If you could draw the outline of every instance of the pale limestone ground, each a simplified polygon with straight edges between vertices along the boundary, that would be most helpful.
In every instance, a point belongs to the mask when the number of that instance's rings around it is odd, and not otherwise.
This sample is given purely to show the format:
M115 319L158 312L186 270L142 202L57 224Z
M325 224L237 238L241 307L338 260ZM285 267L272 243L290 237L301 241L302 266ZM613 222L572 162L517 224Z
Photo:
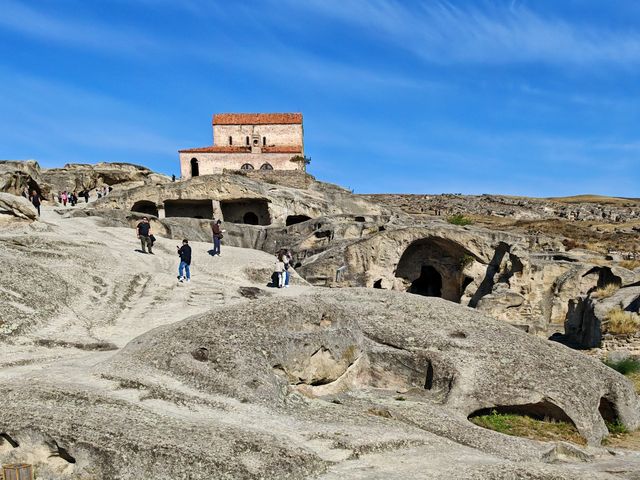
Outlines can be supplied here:
M0 349L0 381L19 378L24 382L36 381L71 386L137 405L151 412L191 425L222 424L259 432L277 434L335 464L323 478L455 478L455 465L461 462L470 466L485 465L488 471L494 469L514 468L513 463L416 428L389 426L383 421L360 425L346 423L338 416L329 422L311 422L278 413L255 404L244 404L235 399L197 391L172 377L159 375L147 379L146 386L153 385L205 401L204 405L181 406L159 398L144 399L149 390L123 386L96 374L99 364L113 357L126 345L140 335L209 310L251 301L238 294L239 286L256 286L282 299L284 310L288 298L312 291L312 287L294 284L290 289L267 289L268 275L261 284L254 284L245 274L246 268L258 268L270 272L274 263L271 255L258 251L223 246L222 257L209 257L210 244L193 242L193 282L181 285L176 280L178 260L175 240L158 238L154 256L138 253L139 243L132 229L104 227L98 218L64 218L53 210L45 207L42 220L48 226L42 233L25 230L30 235L56 239L63 243L89 245L97 260L92 266L95 285L76 284L78 297L73 309L44 320L39 326ZM370 441L387 442L391 445L415 438L421 447L399 447L387 451L362 455L356 460L346 460L354 453L327 438L343 436ZM46 455L41 445L23 445L23 461L46 464L54 471L72 472L74 468ZM85 350L67 346L42 346L38 341L76 342L80 346L102 341L114 344L116 349L108 351ZM114 308L112 290L131 286L129 297ZM66 278L75 278L84 265L73 265L59 272ZM611 467L605 463L592 462L587 470L603 472ZM97 294L89 303L82 303L87 288ZM638 460L634 457L627 468L636 469ZM16 233L0 230L0 246L5 235ZM582 464L566 468L583 469Z
M222 256L213 257L207 253L213 245L200 242L189 242L192 248L191 283L180 283L176 280L179 260L175 247L182 242L157 236L153 255L139 253L140 245L133 229L102 227L98 218L64 218L52 208L44 207L41 220L51 231L35 234L24 225L26 235L53 239L63 245L70 244L93 245L92 254L96 259L92 274L97 283L94 288L105 297L81 307L44 320L41 326L16 340L13 345L4 345L0 353L0 378L41 370L64 358L64 367L93 364L113 355L115 351L100 352L51 345L48 349L33 342L45 340L83 344L107 342L121 348L134 338L154 328L173 323L214 308L220 308L248 300L238 293L239 286L252 286L260 288L268 294L286 297L299 295L311 288L294 279L289 289L267 288L268 276L257 285L244 274L246 268L273 269L274 261L271 255L261 251L222 246ZM120 284L133 287L126 302L114 312L114 305L109 303L111 291L116 289ZM76 276L79 266L61 267L58 274L70 281ZM14 226L9 232L0 232L0 243L5 233L14 235L19 228ZM78 285L78 296L82 295L82 285ZM131 281L138 274L138 281Z

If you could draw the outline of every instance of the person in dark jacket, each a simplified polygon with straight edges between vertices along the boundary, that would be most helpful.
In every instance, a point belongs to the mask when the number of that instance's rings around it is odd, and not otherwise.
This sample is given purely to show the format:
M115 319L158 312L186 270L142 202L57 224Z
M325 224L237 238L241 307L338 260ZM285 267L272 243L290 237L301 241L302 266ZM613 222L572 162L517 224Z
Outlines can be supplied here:
M153 254L152 250L151 233L151 226L149 222L147 217L143 217L142 222L138 223L136 229L137 233L137 237L140 239L142 252L147 254L146 247L148 247L149 254Z
M38 216L40 216L41 197L40 196L37 192L36 190L33 190L31 195L29 199L38 212Z
M178 280L181 282L185 281L190 283L190 271L191 255L192 251L190 246L188 244L188 240L184 239L181 247L177 246L178 250L178 254L180 257L180 262L178 272ZM183 274L186 273L186 276Z

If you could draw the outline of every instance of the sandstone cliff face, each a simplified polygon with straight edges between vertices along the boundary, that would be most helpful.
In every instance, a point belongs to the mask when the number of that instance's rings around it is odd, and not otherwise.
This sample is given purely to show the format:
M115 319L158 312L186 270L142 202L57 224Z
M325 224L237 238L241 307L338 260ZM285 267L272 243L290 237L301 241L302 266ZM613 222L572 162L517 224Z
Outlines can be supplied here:
M27 187L31 193L34 189L46 199L49 194L49 188L43 183L41 176L41 170L39 165L35 160L21 161L12 161L6 160L0 162L0 192L4 192L20 196Z
M155 184L166 183L170 181L168 177L154 173L146 167L124 163L98 163L96 164L67 164L63 168L47 169L41 172L42 180L50 185L51 191L56 193L62 191L81 191L98 187L119 185L123 187L136 186L146 184Z
M422 215L440 215L444 216L456 214L492 216L522 220L563 219L586 221L597 221L623 222L640 218L640 201L636 199L609 199L603 196L598 203L598 197L591 198L587 196L564 199L544 199L484 194L479 196L450 194L436 195L384 194L361 195L371 201L398 208L406 213Z
M561 239L538 234L518 234L472 226L459 227L438 219L421 219L365 201L360 196L313 181L304 190L259 182L242 176L230 174L200 177L159 187L143 186L113 195L96 203L101 215L114 216L114 211L132 209L167 217L153 221L159 233L176 238L211 240L211 217L225 219L225 244L274 252L283 247L293 250L295 267L307 281L316 286L353 286L389 289L439 297L476 308L494 317L541 336L564 333L572 303L603 282L605 256L578 248L568 252ZM261 225L243 225L243 212L257 211ZM638 275L624 269L617 269L627 285L639 280ZM585 348L592 346L581 338L570 340Z

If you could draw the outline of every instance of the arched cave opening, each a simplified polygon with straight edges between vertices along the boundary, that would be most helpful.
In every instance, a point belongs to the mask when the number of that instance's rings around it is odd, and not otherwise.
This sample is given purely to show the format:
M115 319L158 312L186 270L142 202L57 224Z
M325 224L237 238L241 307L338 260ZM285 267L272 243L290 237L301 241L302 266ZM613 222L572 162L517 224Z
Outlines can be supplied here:
M464 259L473 255L456 241L438 237L429 237L414 241L404 251L399 261L395 272L395 276L402 279L406 289L410 293L431 296L441 297L447 300L459 303L465 287L470 284L463 272L464 266Z
M312 218L306 215L290 215L286 217L286 226L289 226L307 221L311 219Z
M612 272L611 268L607 267L594 267L581 276L584 278L587 277L590 279L597 275L597 280L596 284L590 289L590 293L591 292L597 289L601 289L606 287L609 285L614 285L617 287L622 287L622 278L616 275Z
M509 414L529 417L537 420L556 421L567 423L575 426L574 422L561 408L547 400L543 400L535 403L516 405L500 405L489 408L485 408L474 412L468 416L468 419L480 416L490 415L494 412L498 414Z
M423 265L421 269L421 275L415 280L414 280L409 288L409 293L432 297L442 297L442 277L434 267L430 265Z
M382 279L379 279L374 281L373 286L374 289L382 289Z
M253 212L248 212L243 215L243 223L249 225L258 225L259 223L259 219L257 215Z
M220 208L225 222L255 225L267 225L271 224L271 219L267 200L261 199L237 199L233 200L224 200L220 201Z
M142 200L142 201L135 202L131 208L131 211L141 213L152 216L158 217L158 210L156 205L154 202Z
M606 424L614 424L619 423L619 418L614 404L606 398L602 397L599 403L599 412Z
M431 390L433 388L434 374L434 370L432 362L429 360L427 360L427 370L426 375L425 384L424 388L427 390Z

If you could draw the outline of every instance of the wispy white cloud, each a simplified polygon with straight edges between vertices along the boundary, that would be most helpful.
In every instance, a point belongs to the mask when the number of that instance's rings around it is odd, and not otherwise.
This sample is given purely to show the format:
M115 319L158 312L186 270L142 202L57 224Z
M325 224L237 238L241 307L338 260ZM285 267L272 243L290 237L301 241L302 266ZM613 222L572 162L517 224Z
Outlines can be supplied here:
M157 46L155 41L150 37L131 27L111 25L101 22L96 19L63 17L41 8L35 8L13 0L3 0L0 18L0 28L40 39L88 49L95 49L105 51L128 52L135 55L139 54L141 49L146 49Z
M525 62L584 65L593 64L636 64L640 62L640 31L618 31L599 26L579 24L561 18L542 15L516 1L501 6L487 2L483 3L484 8L470 6L462 8L445 1L408 3L395 0L308 0L303 3L288 0L292 7L310 9L315 13L322 14L370 31L380 40L392 42L430 62L445 64L465 62L469 63L498 64Z
M106 155L117 151L154 155L174 153L178 145L177 140L157 133L148 126L150 114L142 109L117 98L82 88L75 87L0 68L0 82L4 88L0 92L0 99L5 113L11 113L11 119L0 114L1 133L0 144L18 144L51 151L60 148L70 153L78 149L94 150L94 155ZM98 161L105 158L92 158Z

